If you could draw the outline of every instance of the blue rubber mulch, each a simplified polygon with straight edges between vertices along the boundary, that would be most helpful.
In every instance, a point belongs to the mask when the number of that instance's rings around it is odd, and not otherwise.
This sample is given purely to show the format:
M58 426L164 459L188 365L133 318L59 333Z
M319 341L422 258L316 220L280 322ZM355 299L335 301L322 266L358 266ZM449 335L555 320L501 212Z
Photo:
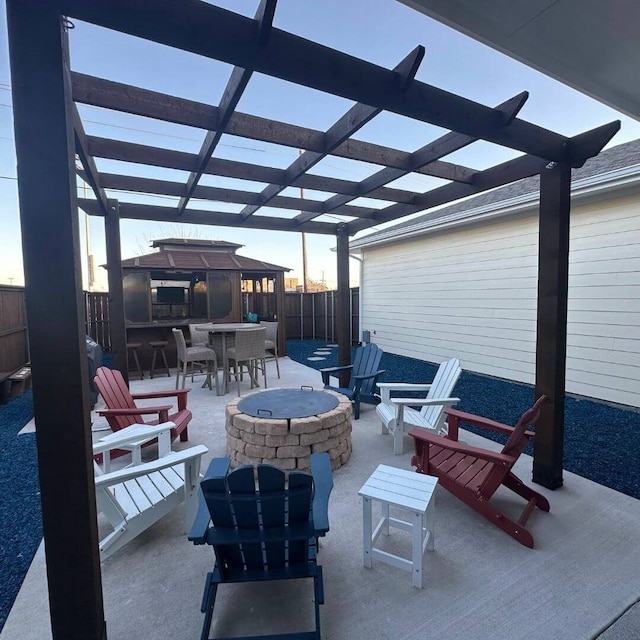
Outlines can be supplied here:
M2 498L0 502L0 632L4 624L42 537L42 531L36 445L34 433L16 435L33 418L32 392L28 389L23 395L9 400L8 404L0 406L0 494Z
M622 409L597 401L567 397L565 403L564 469L636 498L640 497L640 411ZM464 371L452 394L462 400L456 408L512 425L535 400L533 386ZM379 381L430 382L437 371L437 365L412 358L384 353L381 362L381 369L385 370ZM325 360L315 361L307 360L318 348L326 346L326 342L290 340L287 344L287 356L314 369L337 366L337 348ZM477 429L479 434L504 443L503 436Z

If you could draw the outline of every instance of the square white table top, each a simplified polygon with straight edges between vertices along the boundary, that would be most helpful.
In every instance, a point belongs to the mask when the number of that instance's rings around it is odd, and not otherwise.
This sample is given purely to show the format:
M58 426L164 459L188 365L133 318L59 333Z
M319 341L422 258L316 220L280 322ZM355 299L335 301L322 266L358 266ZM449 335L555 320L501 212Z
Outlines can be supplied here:
M437 483L437 478L431 476L380 464L359 491L359 495L368 498L404 508L416 512L425 513L428 507Z

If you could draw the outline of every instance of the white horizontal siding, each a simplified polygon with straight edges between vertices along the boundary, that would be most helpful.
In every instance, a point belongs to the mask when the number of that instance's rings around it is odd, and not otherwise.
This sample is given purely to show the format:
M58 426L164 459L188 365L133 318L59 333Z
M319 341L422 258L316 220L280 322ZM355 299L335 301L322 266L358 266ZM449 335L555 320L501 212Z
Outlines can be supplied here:
M403 241L363 248L364 262L362 278L362 328L376 331L373 340L385 351L436 362L455 356L461 359L464 369L533 384L535 371L538 215L515 218L416 237ZM572 211L567 358L567 390L577 394L640 407L640 203L631 197L575 207Z

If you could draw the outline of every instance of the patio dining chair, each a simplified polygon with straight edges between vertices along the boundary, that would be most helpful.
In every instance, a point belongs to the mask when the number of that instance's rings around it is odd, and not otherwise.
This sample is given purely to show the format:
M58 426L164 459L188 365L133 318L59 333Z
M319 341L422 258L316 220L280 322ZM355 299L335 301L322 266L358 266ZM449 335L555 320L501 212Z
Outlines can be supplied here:
M179 388L180 378L182 374L182 387L184 388L186 384L187 371L190 363L191 367L191 374L193 382L194 367L203 363L205 364L207 378L205 384L212 390L211 379L212 375L215 379L216 392L219 396L220 391L217 371L218 367L215 351L211 349L204 344L197 344L187 348L185 338L181 329L173 328L172 330L176 343L178 364L176 378L176 389Z
M278 340L278 322L261 321L260 325L266 327L265 342L265 349L267 353L267 359L271 360L275 360L278 380L280 379L280 375L278 355L278 348L277 344Z
M258 326L254 328L238 330L235 335L235 345L226 350L225 387L231 379L231 368L233 364L233 374L237 383L238 395L241 396L240 383L243 376L244 367L246 368L250 379L252 389L258 385L257 376L258 371L262 371L264 387L267 388L265 340L266 328Z

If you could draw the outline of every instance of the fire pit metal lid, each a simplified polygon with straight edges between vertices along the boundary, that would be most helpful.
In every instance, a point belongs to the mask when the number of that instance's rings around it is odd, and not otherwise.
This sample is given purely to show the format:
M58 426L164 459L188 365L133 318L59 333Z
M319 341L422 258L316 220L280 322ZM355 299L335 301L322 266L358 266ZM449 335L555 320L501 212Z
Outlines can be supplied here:
M339 398L332 394L314 390L310 388L303 388L299 389L279 389L255 393L240 400L237 405L238 409L245 414L255 417L280 419L301 418L317 415L327 412L337 407L339 403Z

